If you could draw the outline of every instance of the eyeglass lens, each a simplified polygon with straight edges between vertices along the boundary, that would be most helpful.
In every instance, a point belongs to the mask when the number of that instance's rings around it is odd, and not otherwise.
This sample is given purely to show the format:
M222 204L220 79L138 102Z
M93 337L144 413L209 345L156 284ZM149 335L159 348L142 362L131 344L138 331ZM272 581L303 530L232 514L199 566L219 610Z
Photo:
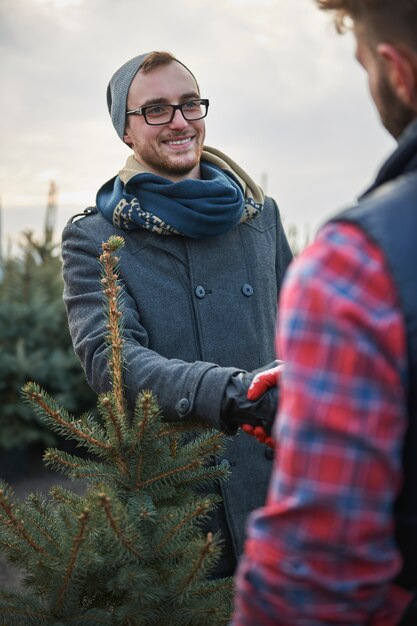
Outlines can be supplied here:
M197 120L205 117L207 110L207 104L199 100L192 100L179 105L156 105L145 108L144 113L147 122L151 124L161 124L170 122L173 119L176 109L180 109L183 116L187 121Z

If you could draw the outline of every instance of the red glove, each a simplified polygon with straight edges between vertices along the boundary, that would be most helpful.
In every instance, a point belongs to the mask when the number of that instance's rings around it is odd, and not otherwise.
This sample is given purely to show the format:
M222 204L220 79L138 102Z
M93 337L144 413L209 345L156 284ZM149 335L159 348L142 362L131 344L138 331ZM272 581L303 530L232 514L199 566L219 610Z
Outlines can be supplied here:
M247 393L247 397L250 401L254 401L258 399L270 388L278 385L284 365L283 361L277 361L275 366L269 369L257 373L250 386ZM260 442L272 448L275 448L275 442L262 425L255 426L248 424L242 424L242 430L248 434L255 437Z
M247 398L251 401L256 400L271 387L278 386L279 380L281 376L284 365L283 361L276 361L276 365L271 368L256 374L249 387L247 394Z
M243 424L241 428L247 434L255 437L259 442L264 444L271 448L275 448L275 442L272 437L267 435L265 429L261 426L254 427L254 426L247 424Z

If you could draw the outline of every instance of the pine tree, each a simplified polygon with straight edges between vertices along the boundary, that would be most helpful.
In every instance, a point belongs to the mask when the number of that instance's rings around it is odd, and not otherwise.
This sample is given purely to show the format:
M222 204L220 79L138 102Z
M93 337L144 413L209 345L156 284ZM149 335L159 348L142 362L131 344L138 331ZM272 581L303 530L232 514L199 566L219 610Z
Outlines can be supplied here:
M95 397L85 381L82 369L73 351L62 296L63 285L61 263L56 247L46 241L36 241L32 234L27 232L18 255L4 261L3 273L0 288L0 448L24 447L37 442L53 444L55 439L34 417L33 411L21 401L21 388L29 379L37 382L71 411L80 413L94 406Z
M52 487L49 499L34 493L21 503L5 483L0 484L0 543L9 561L25 572L23 589L0 590L0 624L6 626L44 625L64 626L198 626L227 624L231 611L232 579L210 579L210 572L220 556L222 538L201 532L201 525L218 502L218 495L205 493L214 481L225 479L226 471L223 466L210 463L220 452L224 443L222 434L194 424L185 425L164 422L152 393L146 390L139 394L134 415L128 413L123 391L123 320L117 276L117 251L124 242L121 237L112 237L103 247L101 258L103 288L106 301L111 391L98 397L99 422L89 413L77 418L69 414L37 384L29 383L24 390L26 400L55 432L74 440L89 454L80 456L55 449L47 450L44 457L46 464L86 483L85 493L77 495L59 486Z

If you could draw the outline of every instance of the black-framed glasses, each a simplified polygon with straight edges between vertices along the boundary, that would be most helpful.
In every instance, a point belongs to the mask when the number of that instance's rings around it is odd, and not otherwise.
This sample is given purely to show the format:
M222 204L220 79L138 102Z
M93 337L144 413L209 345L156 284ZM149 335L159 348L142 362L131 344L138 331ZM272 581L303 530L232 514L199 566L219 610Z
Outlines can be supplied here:
M125 115L142 115L148 125L161 125L171 123L174 117L176 110L180 110L185 120L190 121L195 121L206 117L208 111L209 103L209 99L193 99L177 105L167 104L160 104L150 105L127 111Z

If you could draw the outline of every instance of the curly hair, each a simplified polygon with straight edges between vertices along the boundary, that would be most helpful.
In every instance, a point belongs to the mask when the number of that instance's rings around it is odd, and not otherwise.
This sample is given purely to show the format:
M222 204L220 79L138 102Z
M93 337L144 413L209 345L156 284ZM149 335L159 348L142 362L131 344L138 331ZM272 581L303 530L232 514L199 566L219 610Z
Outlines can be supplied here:
M324 11L334 11L334 21L337 32L342 33L349 29L351 20L363 23L371 35L378 41L383 41L394 43L403 43L417 51L417 0L316 0L318 7Z

